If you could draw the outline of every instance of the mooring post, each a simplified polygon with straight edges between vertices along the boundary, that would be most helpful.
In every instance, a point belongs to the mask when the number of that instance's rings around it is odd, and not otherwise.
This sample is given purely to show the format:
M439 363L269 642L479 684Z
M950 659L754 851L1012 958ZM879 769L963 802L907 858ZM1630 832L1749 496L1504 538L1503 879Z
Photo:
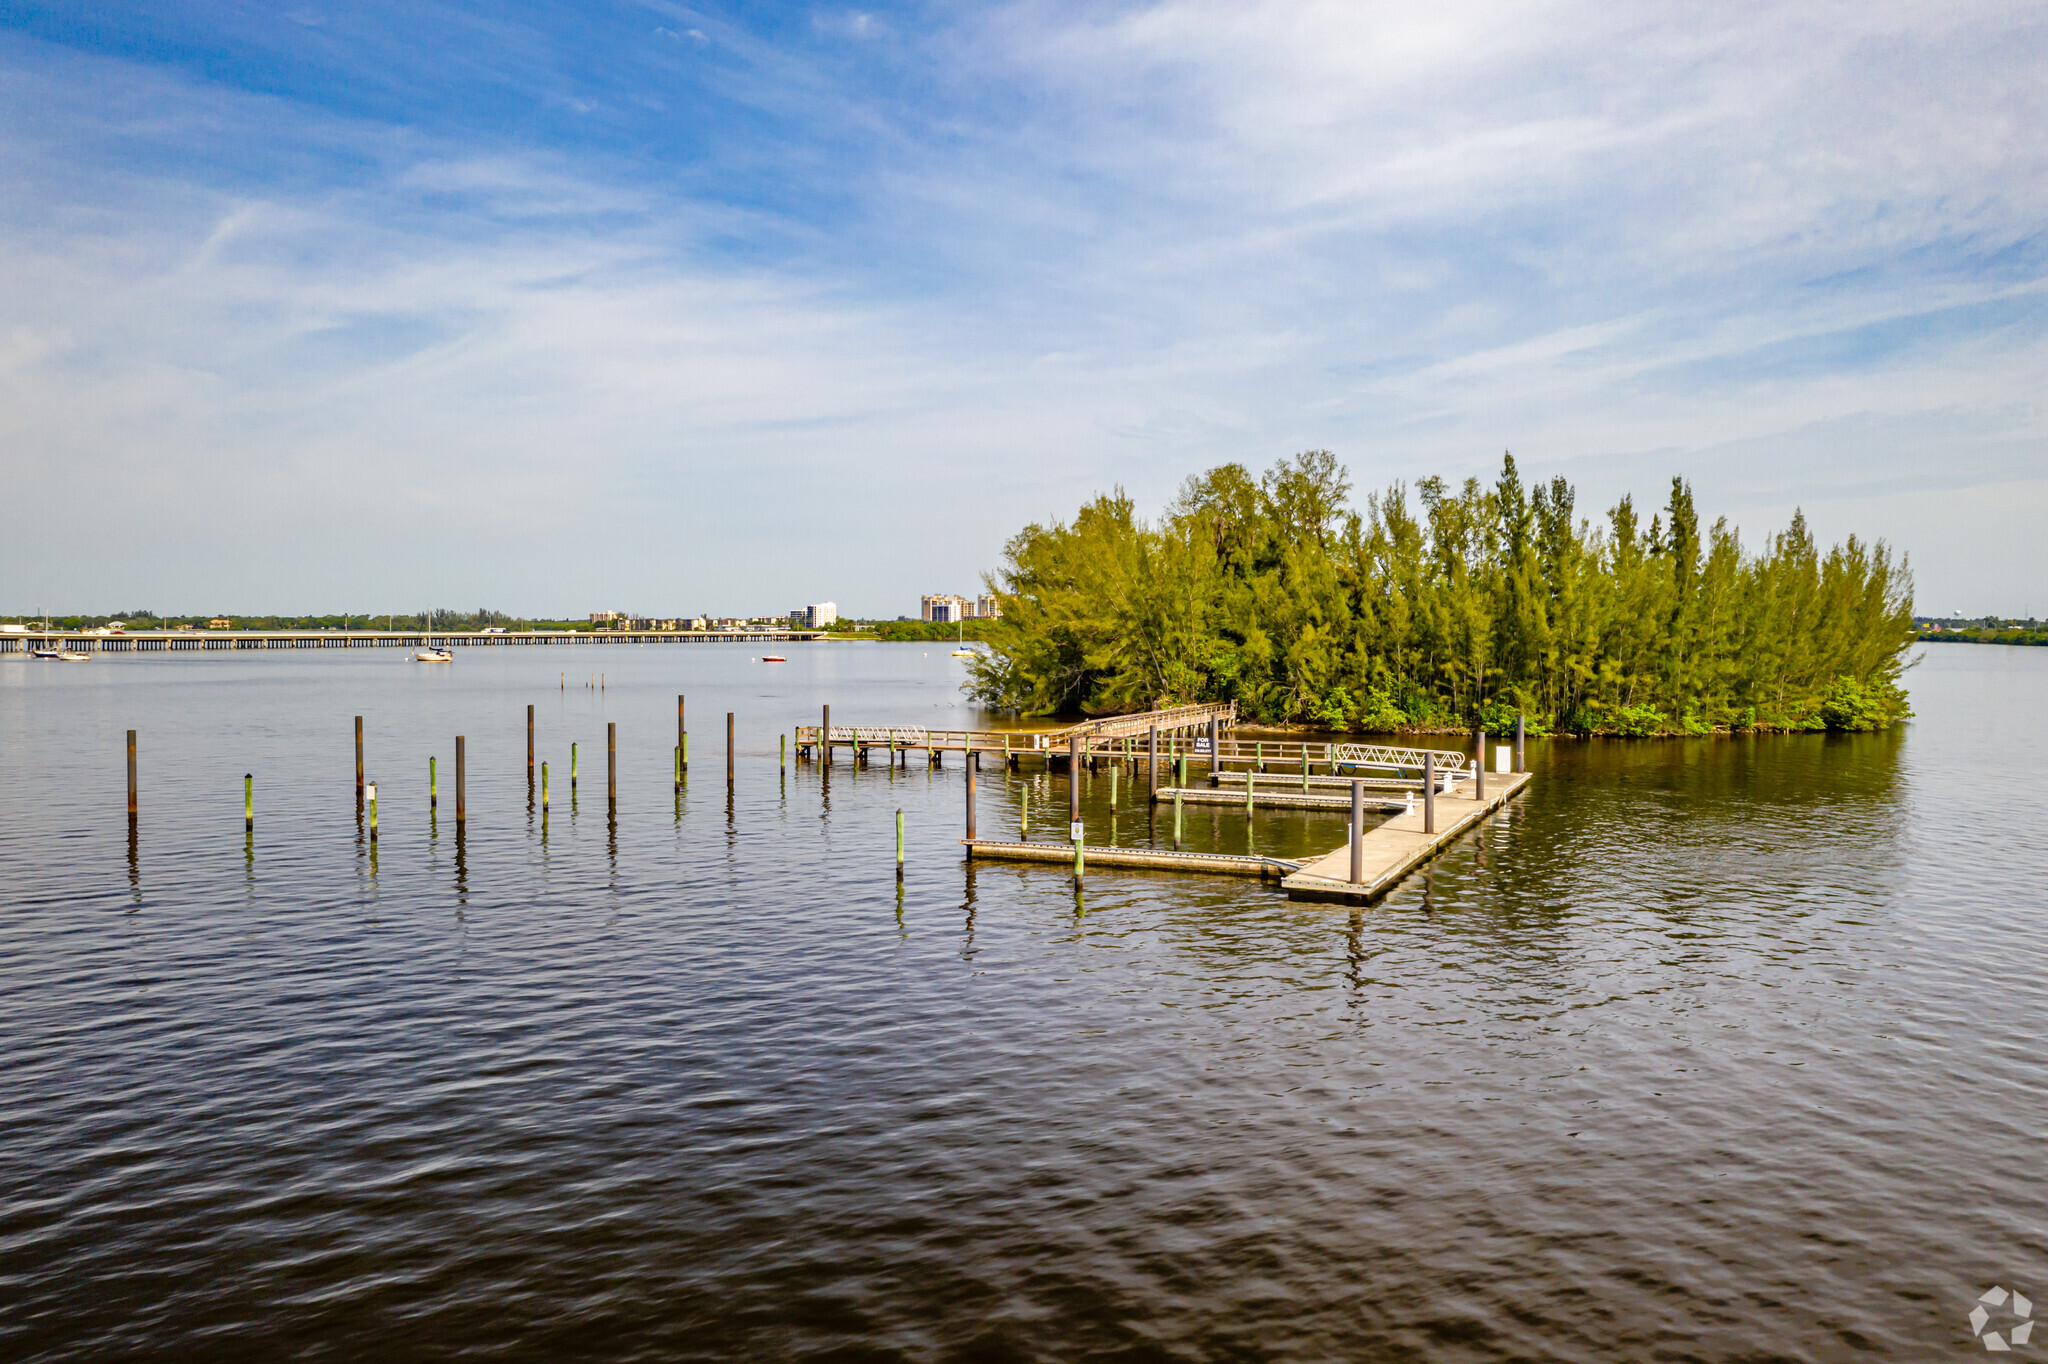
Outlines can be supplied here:
M1174 821L1173 834L1174 847L1178 848L1182 841L1182 789L1177 785L1174 791L1173 802Z
M466 736L457 735L456 740L456 820L459 832L466 821Z
M1308 792L1310 788L1309 778L1310 770L1309 745L1305 740L1301 746L1301 769L1300 774L1301 790L1304 794Z
M1524 716L1518 714L1516 718L1514 737L1514 772L1519 773L1526 771L1524 746L1525 730Z
M1435 801L1436 789L1434 759L1434 751L1425 751L1423 769L1424 819L1424 833L1431 836L1436 832L1435 817Z
M896 880L900 882L904 879L905 837L904 812L900 808L895 811L895 830ZM972 839L971 821L969 836Z
M1351 784L1351 799L1349 837L1350 863L1350 882L1355 885L1363 882L1363 781L1354 779Z
M1110 804L1113 811L1117 805L1118 793L1118 775L1121 764L1113 761L1110 770Z
M540 766L540 783L541 809L544 819L549 810L549 785L548 764L544 761Z
M788 745L788 733L782 733L780 737L779 771L786 776L787 769Z
M1176 788L1185 787L1187 782L1188 755L1180 752L1176 757L1177 769Z
M1020 838L1028 840L1029 832L1029 811L1031 787L1027 784L1022 787L1020 806Z
M355 740L355 787L359 805L363 798L365 782L363 722L361 715L354 718Z
M1156 789L1158 764L1158 726L1155 724L1148 727L1148 796L1151 791Z
M129 729L126 734L127 806L127 813L132 825L139 817L136 730Z
M1069 749L1069 815L1070 825L1080 822L1080 764L1081 740L1079 736L1070 736Z
M1220 721L1212 715L1208 725L1208 731L1212 776L1220 771Z
M673 761L673 786L675 791L680 792L682 788L682 751L679 744L673 751L672 755Z
M530 703L527 708L527 772L529 789L531 793L535 779L535 707Z
M430 770L430 810L438 809L438 788L437 757L430 756L429 764Z
M971 844L976 838L976 771L972 763L967 763L965 770L965 810L966 838Z
M578 787L579 769L579 762L578 743L572 741L571 748L571 782L572 798Z
M1248 818L1253 814L1254 810L1256 777L1258 772L1254 769L1247 772L1245 808Z
M687 771L687 737L685 699L684 694L679 694L677 698L678 749L680 756L678 783L680 785L680 773Z
M735 770L735 721L733 712L728 712L726 732L727 743L726 764L726 773L729 787L734 784Z
M245 772L245 831L253 831L253 774Z
M1477 751L1474 766L1474 800L1483 803L1485 799L1486 735L1483 722L1479 727L1477 738Z
M373 844L377 841L379 836L376 787L375 783L367 783L366 790L369 824L369 838Z
M616 798L616 722L607 722L607 791L608 805L615 810Z

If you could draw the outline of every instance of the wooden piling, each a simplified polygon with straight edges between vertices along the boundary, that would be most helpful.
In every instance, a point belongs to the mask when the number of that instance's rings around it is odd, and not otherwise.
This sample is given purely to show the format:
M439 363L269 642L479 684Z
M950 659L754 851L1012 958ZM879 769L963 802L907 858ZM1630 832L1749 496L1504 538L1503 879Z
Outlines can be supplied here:
M822 718L820 732L820 757L822 762L829 766L832 756L830 737L830 706L827 704L822 706Z
M1424 834L1434 835L1436 831L1435 822L1435 771L1433 751L1425 751L1423 767L1424 819Z
M687 772L687 732L684 694L679 694L677 698L677 725L679 764L677 781L680 786L681 774Z
M1350 850L1349 880L1352 885L1363 883L1363 782L1355 779L1351 784L1351 803L1349 832Z
M1080 822L1080 772L1081 738L1077 735L1069 737L1069 825Z
M139 818L137 754L137 730L129 729L126 733L127 812L131 825Z
M363 797L365 780L363 719L360 715L354 718L355 744L355 787L359 804Z
M377 842L379 835L376 785L370 782L366 787L369 830L369 838L373 845Z
M430 771L430 811L438 808L438 789L437 758L430 755L429 767Z
M608 805L615 808L616 800L616 722L607 722L607 793Z
M729 788L734 783L735 773L735 717L733 712L728 712L726 731L726 774Z
M977 839L976 826L976 770L971 762L965 765L965 810L966 838L970 841Z
M780 772L786 775L788 752L788 734L783 732L780 736L780 749L779 768Z
M1524 717L1518 713L1516 718L1513 745L1513 768L1516 773L1526 772L1524 741L1525 737L1525 728Z
M550 801L549 794L549 775L548 764L544 762L540 766L540 780L541 810L544 817L548 814Z
M529 789L531 793L535 779L535 707L530 703L527 708L527 772Z
M578 785L578 745L575 741L571 743L571 780L572 800Z
M1158 728L1156 724L1148 726L1148 743L1147 747L1148 763L1148 793L1156 788L1158 765Z
M1477 735L1477 754L1474 770L1474 798L1481 801L1485 800L1486 739L1484 725L1480 724Z
M245 831L253 831L253 773L245 773Z
M456 819L459 831L466 821L466 736L457 735L456 740Z
M1212 775L1220 770L1220 721L1212 716L1208 723L1208 732L1210 752L1210 768Z
M895 835L896 881L901 882L904 878L905 848L905 835L904 812L900 808L895 811ZM972 827L971 806L970 804L969 837L973 838Z

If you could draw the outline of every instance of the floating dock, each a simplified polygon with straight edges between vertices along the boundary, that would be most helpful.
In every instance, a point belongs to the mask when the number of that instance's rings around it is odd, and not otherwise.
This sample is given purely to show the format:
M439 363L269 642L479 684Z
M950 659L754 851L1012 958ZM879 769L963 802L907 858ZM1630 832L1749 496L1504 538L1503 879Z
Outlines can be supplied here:
M1083 846L1084 865L1223 874L1279 879L1302 868L1302 863L1279 858L1150 849ZM1045 862L1072 866L1075 847L1070 843L961 839L967 858Z
M1368 904L1386 894L1398 881L1429 860L1520 791L1532 780L1529 773L1487 774L1485 799L1475 799L1469 788L1435 797L1437 832L1424 833L1424 814L1420 804L1413 813L1400 814L1362 835L1362 874L1356 883L1351 879L1349 842L1284 878L1282 885L1290 899Z

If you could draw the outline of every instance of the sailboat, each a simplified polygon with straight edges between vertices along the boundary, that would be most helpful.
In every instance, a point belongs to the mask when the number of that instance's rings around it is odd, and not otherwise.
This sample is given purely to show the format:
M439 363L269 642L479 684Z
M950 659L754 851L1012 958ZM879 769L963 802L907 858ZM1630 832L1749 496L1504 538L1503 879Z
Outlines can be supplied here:
M956 649L952 651L951 656L958 658L971 658L977 656L976 651L965 649L964 644L964 622L956 622Z

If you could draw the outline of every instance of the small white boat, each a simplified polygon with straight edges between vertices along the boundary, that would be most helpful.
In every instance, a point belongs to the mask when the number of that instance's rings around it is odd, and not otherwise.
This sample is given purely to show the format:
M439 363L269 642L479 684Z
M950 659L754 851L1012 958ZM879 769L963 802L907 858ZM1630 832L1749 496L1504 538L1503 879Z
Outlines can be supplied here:
M92 656L89 652L71 651L67 650L58 655L62 661L76 662L91 661Z
M447 663L453 661L453 654L451 649L443 647L428 647L417 651L413 656L413 661Z

